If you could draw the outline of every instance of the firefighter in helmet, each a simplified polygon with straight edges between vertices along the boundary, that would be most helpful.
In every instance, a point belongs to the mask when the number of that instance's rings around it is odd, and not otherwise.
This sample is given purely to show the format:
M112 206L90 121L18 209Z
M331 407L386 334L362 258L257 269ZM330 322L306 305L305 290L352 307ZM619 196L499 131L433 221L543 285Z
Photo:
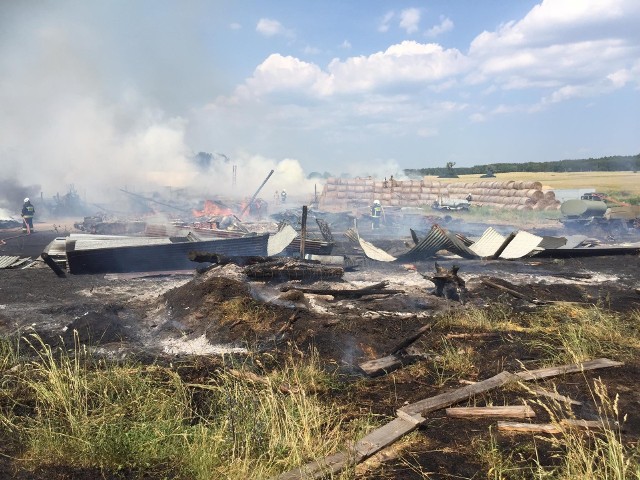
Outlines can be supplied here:
M382 208L381 204L379 200L374 200L373 204L371 207L372 229L380 229L380 222L382 214Z
M28 233L33 232L33 218L35 214L35 208L31 203L29 198L25 198L24 203L22 209L21 215L23 219L23 232Z

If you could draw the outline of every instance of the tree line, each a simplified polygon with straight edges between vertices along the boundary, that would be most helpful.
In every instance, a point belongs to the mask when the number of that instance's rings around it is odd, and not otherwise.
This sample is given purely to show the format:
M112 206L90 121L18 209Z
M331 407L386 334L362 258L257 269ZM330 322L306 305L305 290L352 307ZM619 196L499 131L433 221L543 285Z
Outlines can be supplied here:
M525 172L591 172L614 171L631 171L635 172L640 170L640 154L632 156L611 156L598 158L578 159L572 159L544 162L506 163L498 163L487 165L478 165L470 167L460 167L454 168L451 162L442 167L411 169L405 169L404 173L409 177L430 176L447 176L454 172L456 175L475 174Z

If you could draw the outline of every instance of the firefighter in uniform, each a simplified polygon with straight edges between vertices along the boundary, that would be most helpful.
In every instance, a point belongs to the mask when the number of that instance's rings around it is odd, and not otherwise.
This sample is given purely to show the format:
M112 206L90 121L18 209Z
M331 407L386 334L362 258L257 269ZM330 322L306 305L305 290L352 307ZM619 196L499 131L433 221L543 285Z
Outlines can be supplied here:
M382 208L381 204L379 200L374 200L371 210L372 225L372 229L380 229L380 222L382 214Z
M284 188L281 192L281 203L285 203L287 198L287 194L285 189Z
M23 232L29 233L33 232L33 218L35 214L35 208L31 203L29 198L25 198L23 206L21 215L24 219L23 228Z

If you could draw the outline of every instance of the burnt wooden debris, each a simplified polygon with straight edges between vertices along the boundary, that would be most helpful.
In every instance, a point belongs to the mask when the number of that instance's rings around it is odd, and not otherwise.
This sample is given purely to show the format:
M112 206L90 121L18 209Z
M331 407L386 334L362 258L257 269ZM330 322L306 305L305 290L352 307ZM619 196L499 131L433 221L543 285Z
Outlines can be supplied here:
M435 275L431 276L430 275L421 273L422 277L434 283L436 288L433 293L439 297L443 297L450 300L459 301L464 303L467 291L464 280L458 276L459 266L454 265L449 269L439 266L437 262L435 262Z
M249 265L244 268L244 273L250 278L284 280L325 279L334 279L341 278L345 272L342 267L322 265L317 262L304 261L288 258L282 258L252 265Z
M571 373L624 365L620 362L602 358L582 363L515 373L504 371L488 379L405 406L397 410L398 417L381 427L373 431L359 441L349 446L344 450L277 476L276 480L290 480L317 479L335 475L344 469L362 461L414 430L427 421L424 415L473 397L479 394L488 392L511 382L538 380ZM603 421L574 420L561 422L559 425L553 424L534 425L525 423L503 422L498 423L499 430L559 433L564 427L575 428L596 428L603 425Z
M214 253L197 251L190 251L187 256L191 261L199 263L213 263L219 265L224 265L232 263L241 266L245 266L260 263L264 263L273 259L269 257L259 256L231 256Z
M50 257L48 253L43 253L42 252L41 257L46 264L51 268L58 277L62 278L66 278L66 274L62 268Z
M406 355L406 349L416 341L424 334L431 329L433 324L426 324L420 328L391 348L390 353L386 356L372 360L360 363L359 366L368 376L373 377L383 375L391 372L402 366L412 363L416 360L416 356Z
M285 292L292 290L296 290L305 293L323 295L330 295L336 298L355 299L368 295L375 295L384 294L388 295L404 293L404 290L388 289L386 288L390 282L384 281L372 285L356 289L315 288L311 287L304 287L284 286L280 288L280 291Z

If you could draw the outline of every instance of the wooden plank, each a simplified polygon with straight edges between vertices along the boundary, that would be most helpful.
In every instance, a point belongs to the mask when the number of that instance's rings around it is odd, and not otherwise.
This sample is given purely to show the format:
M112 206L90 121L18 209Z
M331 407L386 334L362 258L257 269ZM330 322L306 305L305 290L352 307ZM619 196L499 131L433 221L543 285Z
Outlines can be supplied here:
M310 463L291 471L282 474L275 478L279 480L317 479L336 474L346 467L359 463L387 446L393 443L403 436L417 428L418 424L399 418L397 418L366 435L351 448Z
M567 374L603 368L622 366L625 363L615 361L605 358L601 358L581 363L566 365L565 366L545 368L535 370L519 372L515 374L521 379L527 381L545 379L551 377Z
M572 419L562 419L560 422L561 426L575 429L586 430L604 430L613 426L609 424L602 420L594 420Z
M409 433L418 427L418 424L406 420L402 418L397 418L375 430L356 443L355 448L356 452L364 458L367 458L394 442L403 436Z
M566 419L562 419L559 424L533 424L516 422L498 421L498 430L508 432L545 433L557 434L563 432L565 428L585 430L603 430L609 426L600 420Z
M359 366L367 375L373 377L392 372L404 364L403 360L395 355L388 355L388 356L360 363Z
M574 400L569 397L560 394L556 392L549 391L540 387L536 387L529 389L537 395L542 396L561 402L579 406L579 405L583 405L583 402L578 401Z
M416 341L425 333L432 328L433 324L429 323L421 327L413 333L408 337L404 339L392 348L391 353L392 355L397 353L403 350L412 344Z
M446 407L477 395L497 388L507 383L519 379L509 372L503 371L501 373L482 381L461 388L419 401L401 408L397 412L398 416L408 415L413 417L418 416L423 416L427 413Z
M562 432L562 428L556 424L534 424L517 422L503 421L498 421L497 425L498 431L507 432L537 433L542 433L557 434Z
M475 407L455 407L446 409L446 415L455 418L493 418L497 417L518 418L530 418L535 417L535 413L531 407L527 405L516 405L514 406L497 406Z
M341 451L317 461L309 463L293 470L284 473L274 478L274 480L287 480L318 479L335 475L348 466L355 463L358 463L363 460L354 456L355 452L351 451Z

